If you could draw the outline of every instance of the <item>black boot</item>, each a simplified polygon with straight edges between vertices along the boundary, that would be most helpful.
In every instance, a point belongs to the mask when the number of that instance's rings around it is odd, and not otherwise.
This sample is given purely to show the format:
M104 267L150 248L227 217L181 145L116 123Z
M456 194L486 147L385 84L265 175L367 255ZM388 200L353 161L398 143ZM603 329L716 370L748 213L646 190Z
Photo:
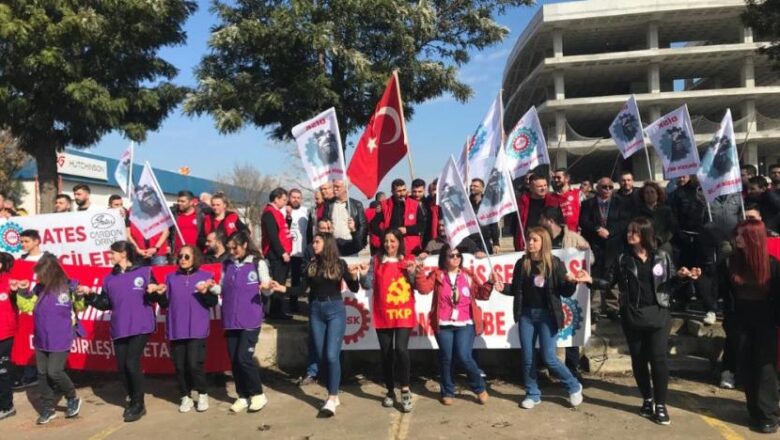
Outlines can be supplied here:
M141 419L146 414L145 405L143 404L135 404L130 407L127 412L124 418L124 422L134 422Z

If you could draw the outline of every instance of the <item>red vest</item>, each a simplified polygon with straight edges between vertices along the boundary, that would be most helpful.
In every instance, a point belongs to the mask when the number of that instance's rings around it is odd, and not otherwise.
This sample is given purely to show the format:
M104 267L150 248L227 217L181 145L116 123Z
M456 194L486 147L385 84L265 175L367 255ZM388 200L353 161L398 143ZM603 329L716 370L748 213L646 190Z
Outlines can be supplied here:
M16 309L10 293L9 282L10 276L8 272L0 274L0 341L14 337L17 332L17 309Z
M408 228L412 226L416 226L418 222L417 216L418 204L416 200L407 197L404 204L405 210L403 218L404 220L403 226ZM406 256L414 255L422 249L420 234L407 234L404 235L404 244ZM390 228L394 204L391 197L381 201L382 206L383 220L380 228L384 231Z
M375 329L396 328L414 328L416 324L415 302L413 282L409 280L405 267L407 259L396 262L379 263L379 257L374 257L374 279L372 297L373 304L372 308L373 322Z
M270 212L273 216L276 222L278 230L278 237L285 252L289 254L292 252L292 237L288 229L285 217L278 209L271 204L267 204L262 213ZM264 255L269 255L271 247L271 242L266 231L263 230L261 243L262 247L262 251Z
M155 246L158 242L162 234L163 233L156 234L150 239L145 239L140 230L132 223L130 223L130 233L134 241L137 245L138 249L144 250ZM167 256L169 249L168 240L165 240L157 252L156 256Z
M561 194L551 193L550 195L556 202L562 211L567 228L574 232L578 231L580 208L580 190L575 188Z
M528 211L530 204L530 194L527 192L518 197L518 208L520 212L521 222L522 220L523 231L527 231ZM519 228L515 233L514 241L516 251L520 251L524 250L525 241L521 234ZM558 199L554 198L549 192L545 197L544 202L544 207L553 206L559 206Z
M378 249L381 245L381 241L380 236L374 233L369 230L369 242L372 249ZM367 224L371 224L371 220L372 221L376 215L376 208L369 207L365 211L365 213Z
M221 228L228 239L238 231L238 224L240 220L238 216L235 212L226 212L225 216L222 220L218 220L213 216L206 217L205 222L205 236L216 230Z

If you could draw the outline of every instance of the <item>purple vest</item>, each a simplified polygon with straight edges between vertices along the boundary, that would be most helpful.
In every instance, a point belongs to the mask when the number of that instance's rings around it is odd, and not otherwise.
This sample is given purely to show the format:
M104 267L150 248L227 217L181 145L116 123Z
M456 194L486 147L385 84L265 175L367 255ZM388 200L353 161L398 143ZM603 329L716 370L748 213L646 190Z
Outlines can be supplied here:
M151 267L142 267L124 273L110 274L105 277L103 284L103 294L108 294L111 304L111 313L110 332L113 340L143 334L149 334L154 332L156 327L154 308L144 302L144 296L151 277Z
M33 313L34 319L34 337L33 344L36 349L47 352L69 352L74 338L73 315L73 305L69 289L61 289L57 291L46 290L44 286L37 285L35 291L38 296Z
M175 272L168 275L166 283L169 302L166 329L166 335L169 340L190 339L202 339L207 338L209 334L210 320L209 309L203 306L197 298L200 293L196 292L196 284L214 278L210 272L199 270L191 274L186 274Z
M257 262L254 260L238 266L233 261L225 262L222 283L222 314L223 326L225 330L250 329L260 328L263 320L263 309L259 287L259 275L257 271Z

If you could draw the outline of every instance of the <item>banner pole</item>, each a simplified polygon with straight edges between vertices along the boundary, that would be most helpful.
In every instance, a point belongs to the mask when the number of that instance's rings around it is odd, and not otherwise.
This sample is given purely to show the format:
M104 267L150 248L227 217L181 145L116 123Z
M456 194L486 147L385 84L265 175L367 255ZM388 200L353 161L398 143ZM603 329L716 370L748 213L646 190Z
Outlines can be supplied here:
M706 201L707 210L710 223L711 222L713 221L712 212L711 214L711 209L709 201L704 200Z
M163 197L162 204L164 209L168 215L173 221L173 225L181 242L185 243L183 235L179 228L175 218L169 208L167 202L164 197L164 194L148 161L144 164L149 167L150 173L154 183L157 191L159 195Z
M649 180L653 181L655 180L649 156L649 153L646 142L644 140L644 136L643 138L644 150L646 158L648 169L648 178Z
M131 140L130 161L128 173L128 183L127 181L128 196L132 195L133 189L133 182L132 175L133 177L134 156L135 142Z
M403 133L404 139L407 149L407 156L409 167L411 181L409 186L414 179L413 164L411 150L408 139L405 123L405 118L402 97L400 87L401 89L400 81L398 75L398 69L395 69L392 73L394 77L396 85L397 98L399 103L399 108L401 120L403 127Z

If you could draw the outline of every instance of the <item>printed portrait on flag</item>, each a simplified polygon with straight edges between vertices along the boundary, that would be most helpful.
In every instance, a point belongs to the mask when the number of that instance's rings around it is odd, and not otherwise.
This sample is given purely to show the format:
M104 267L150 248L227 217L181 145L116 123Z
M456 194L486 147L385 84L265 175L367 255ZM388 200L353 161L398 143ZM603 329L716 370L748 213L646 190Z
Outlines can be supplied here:
M151 185L145 184L139 184L134 190L134 195L132 205L132 209L135 214L134 217L140 220L150 220L161 216L163 212L163 203L158 196L155 190Z
M291 130L298 146L298 151L312 188L316 189L331 180L344 178L345 169L339 129L334 107L330 108L311 119L297 125Z
M713 140L713 147L715 152L708 174L707 172L708 177L715 179L719 179L732 170L737 160L735 156L736 150L732 148L732 139L725 135Z
M700 163L695 138L687 107L685 105L659 118L644 130L663 162L665 178L669 179L697 173Z
M673 162L681 161L691 154L692 146L692 142L687 133L680 127L674 126L667 129L662 136L661 139L660 149L668 161Z
M717 196L742 192L742 183L731 113L728 108L718 130L714 135L707 150L704 155L701 166L697 172L697 176L704 196L709 202L713 202Z
M491 171L483 196L483 203L487 202L488 205L492 207L497 205L501 202L502 196L505 190L505 180L502 175L502 171L495 166Z
M610 133L618 149L622 154L624 159L629 157L644 147L644 136L638 107L633 94L627 101L613 121L609 128Z
M454 223L457 219L461 218L465 210L466 201L461 191L456 187L446 182L445 181L438 190L441 195L439 203L440 208L447 222Z

